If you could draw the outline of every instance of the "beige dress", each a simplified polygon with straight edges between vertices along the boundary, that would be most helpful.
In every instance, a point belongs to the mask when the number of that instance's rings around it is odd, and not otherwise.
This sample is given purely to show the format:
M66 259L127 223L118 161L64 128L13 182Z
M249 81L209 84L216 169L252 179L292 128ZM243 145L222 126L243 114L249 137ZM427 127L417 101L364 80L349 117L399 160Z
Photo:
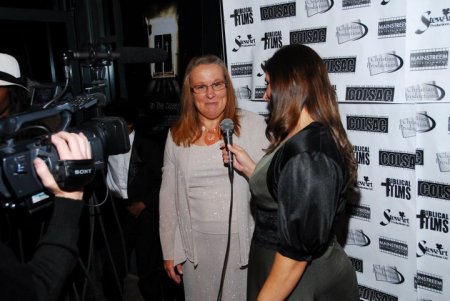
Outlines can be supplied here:
M174 260L174 264L183 263L183 282L185 289L186 301L200 301L217 300L217 297L223 264L226 245L230 196L230 185L226 168L222 161L219 143L209 146L197 146L185 147L175 145L169 132L166 144L164 157L163 178L160 194L160 236L164 260ZM232 233L230 250L222 300L245 300L246 278L250 242L254 227L254 222L250 212L250 194L247 179L235 172L234 181L234 191ZM241 110L241 137L233 137L233 142L245 148L252 157L257 161L264 155L263 149L269 145L265 136L266 124L262 116L243 110Z
M189 260L183 265L184 277L184 285L186 300L216 300L219 288L227 241L231 188L227 168L216 168L223 165L221 154L218 143L208 146L192 146L190 165L191 175L188 182L189 204L194 242L199 263L195 266ZM222 300L233 300L240 301L246 299L246 287L247 269L239 266L239 246L237 230L236 206L233 206L230 249L223 291Z

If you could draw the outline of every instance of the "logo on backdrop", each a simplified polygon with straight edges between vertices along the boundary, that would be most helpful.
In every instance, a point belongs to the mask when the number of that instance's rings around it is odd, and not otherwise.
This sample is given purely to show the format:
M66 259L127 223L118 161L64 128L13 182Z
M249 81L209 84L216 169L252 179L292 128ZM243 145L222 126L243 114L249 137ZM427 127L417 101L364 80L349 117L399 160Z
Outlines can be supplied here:
M411 185L409 180L398 179L392 178L386 178L385 182L382 182L381 185L385 187L385 196L387 197L403 199L410 200L411 198Z
M381 19L378 23L378 38L383 39L383 38L402 37L406 35L406 18L404 17L396 17L394 18L387 18Z
M381 300L386 301L399 301L398 296L388 294L388 293L378 290L379 289L370 288L366 286L359 284L358 283L359 297L362 299L360 300L377 301Z
M450 24L450 8L443 8L440 13L432 14L432 12L431 11L427 11L422 14L421 18L422 26L414 32L417 34L421 34L428 30L431 27L436 27L449 26Z
M231 76L236 78L245 77L250 77L252 74L253 67L251 62L249 63L237 63L231 64Z
M395 86L388 86L384 87L378 86L346 86L345 99L347 101L353 101L388 102L393 102L394 98L395 90Z
M346 115L347 126L347 130L354 131L360 131L378 133L388 133L388 118L386 117L364 116Z
M444 89L438 85L437 85L435 81L430 81L424 83L410 86L406 88L405 93L405 97L407 101L435 101L442 100L446 94Z
M233 48L232 51L235 52L239 51L241 47L251 47L256 45L256 41L255 38L253 38L251 34L249 34L244 38L240 35L237 36L234 41L237 47Z
M408 258L408 246L407 242L385 237L380 237L379 240L379 247L380 251L386 253L404 258Z
M336 35L338 40L338 44L342 44L351 41L355 41L360 39L367 35L368 31L368 27L359 20L357 20L350 23L347 23L336 27Z
M283 18L294 17L296 16L296 2L294 1L295 2L291 2L274 5L264 6L262 6L260 8L261 21L267 20Z
M402 68L403 64L403 59L399 56L395 54L395 51L391 51L393 52L381 54L370 57L368 57L368 66L371 76L383 73L392 73L397 71Z
M352 57L343 57L327 58L323 58L324 63L327 67L327 71L330 73L354 73L356 70L356 56Z
M436 125L436 121L431 117L428 115L426 111L419 111L421 112L417 112L415 117L416 121L416 131L419 133L423 133L428 132L434 129Z
M424 164L424 150L422 149L416 149L416 160L415 164L416 166L421 165L423 166Z
M264 44L264 50L269 49L275 49L280 48L283 46L282 39L282 35L281 31L273 31L271 32L266 32L265 31L263 39L262 37L261 40Z
M386 5L389 4L391 0L383 0L383 2L382 0L380 4L382 5Z
M258 76L256 77L263 77L265 74L265 65L266 61L264 61L260 64L259 65L259 70L256 75Z
M419 220L419 228L422 229L429 230L442 233L448 233L449 229L448 225L449 219L447 213L440 212L427 210L422 209L416 216Z
M410 55L410 67L412 71L427 70L444 69L448 69L448 49L444 48L438 49L431 49L417 50L413 50Z
M327 34L327 29L326 27L323 27L319 28L313 28L305 30L300 30L290 31L290 44L305 44L324 43L326 42Z
M418 196L427 197L446 200L450 200L450 185L442 183L420 180L418 182Z
M370 165L370 148L367 146L365 146L353 145L353 149L355 156L356 161L361 165Z
M407 138L416 136L416 133L423 133L431 131L435 128L436 124L435 120L432 117L428 116L426 110L421 112L417 112L415 117L404 118L399 120L400 124L399 125L399 129L401 130L403 138Z
M363 260L358 258L356 258L349 256L349 260L350 259L353 266L356 272L364 273L363 272Z
M234 19L234 23L235 27L242 25L246 25L254 23L252 7L244 7L246 8L242 8L234 9L234 13L229 17L233 19Z
M256 86L255 89L255 99L259 99L260 101L264 101L263 99L265 91L266 91L266 87L264 86Z
M386 209L383 213L384 220L380 222L380 225L385 226L389 225L390 223L398 225L403 226L409 227L409 217L408 219L403 211L399 211L394 214L391 214L391 210L390 209Z
M346 209L346 213L351 217L369 222L371 219L371 211L370 206L361 204L359 205L348 203L347 202Z
M364 7L370 6L371 2L371 0L343 0L342 3L342 8L344 9L348 9Z
M371 241L369 237L364 233L362 229L353 229L348 231L346 242L346 245L352 245L361 247L365 247L370 245Z
M449 172L450 170L450 152L439 152L441 153L436 153L436 160L438 164L440 172Z
M383 282L387 282L393 284L401 284L403 283L405 279L403 275L397 270L397 267L393 266L389 266L373 264L373 271L375 275L375 279L378 281Z
M314 15L324 13L330 10L334 5L334 0L322 1L324 0L307 0L309 1L305 1L305 7L307 14L308 18Z
M440 295L443 291L443 278L440 276L429 273L428 273L421 271L417 271L417 273L414 277L414 288L416 289L418 288L431 291L436 293L440 293Z
M362 181L358 179L356 185L357 188L368 190L373 190L373 182L371 181L370 180L368 176L364 176Z
M448 250L445 249L441 243L429 244L432 246L428 248L428 244L426 240L422 240L418 242L417 246L416 257L419 258L425 256L425 255L446 260L448 260Z
M251 90L247 84L246 86L242 86L238 88L235 89L235 93L237 98L239 99L243 99L250 100L251 98Z
M401 152L385 150L379 150L379 165L382 166L402 168L411 169L415 169L416 161L416 153Z

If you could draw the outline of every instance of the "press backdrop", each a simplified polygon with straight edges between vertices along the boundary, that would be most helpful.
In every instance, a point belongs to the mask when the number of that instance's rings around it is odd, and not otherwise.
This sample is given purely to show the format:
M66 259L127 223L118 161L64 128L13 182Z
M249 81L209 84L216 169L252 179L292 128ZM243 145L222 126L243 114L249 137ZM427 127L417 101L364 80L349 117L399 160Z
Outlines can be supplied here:
M359 165L357 190L360 196L349 203L347 211L349 222L345 250L350 256L357 272L361 300L450 301L449 225L450 203L450 98L450 76L448 66L450 39L450 1L445 0L332 0L272 1L222 0L227 62L241 107L262 114L267 114L266 104L262 99L265 89L262 65L281 46L289 44L304 44L314 48L326 62L331 80L337 92L342 120L353 145Z

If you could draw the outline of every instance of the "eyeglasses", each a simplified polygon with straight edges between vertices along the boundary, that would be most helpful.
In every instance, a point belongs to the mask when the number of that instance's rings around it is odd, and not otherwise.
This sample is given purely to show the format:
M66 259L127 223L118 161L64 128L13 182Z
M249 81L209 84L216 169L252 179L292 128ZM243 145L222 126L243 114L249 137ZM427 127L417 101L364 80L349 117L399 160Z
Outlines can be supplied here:
M207 93L209 87L211 87L214 91L218 91L222 90L226 87L227 83L226 81L222 81L218 82L214 82L213 84L209 85L198 85L191 87L191 91L196 94L203 94Z

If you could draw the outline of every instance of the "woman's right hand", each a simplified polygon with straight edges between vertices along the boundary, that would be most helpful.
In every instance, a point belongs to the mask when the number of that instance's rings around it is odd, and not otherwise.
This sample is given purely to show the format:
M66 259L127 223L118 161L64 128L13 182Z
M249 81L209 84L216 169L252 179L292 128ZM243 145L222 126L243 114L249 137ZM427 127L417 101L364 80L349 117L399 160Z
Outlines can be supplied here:
M233 164L233 168L241 172L248 178L253 174L256 164L246 151L243 148L236 144L228 144L228 150L234 155ZM222 151L223 161L226 165L229 161L228 153L224 143L221 143L220 146Z
M181 264L174 266L174 260L164 260L164 268L166 271L169 277L170 278L175 282L178 284L180 284L182 279L181 277L183 273Z

